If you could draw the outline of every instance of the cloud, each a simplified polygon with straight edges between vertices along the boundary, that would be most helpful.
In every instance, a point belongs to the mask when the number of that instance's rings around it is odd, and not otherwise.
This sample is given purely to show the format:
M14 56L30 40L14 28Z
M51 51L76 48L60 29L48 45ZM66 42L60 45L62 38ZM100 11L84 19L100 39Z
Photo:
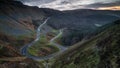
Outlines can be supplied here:
M46 7L60 10L64 10L77 9L79 6L79 8L83 8L83 6L79 4L81 3L77 1L74 2L68 1L56 0L56 1L49 3L41 5L38 6L44 8Z
M105 3L97 3L86 5L85 7L91 8L95 8L106 7L119 6L120 6L120 1L115 1L117 2Z
M110 7L101 7L95 9L102 10L120 10L120 6L112 6Z
M21 2L33 5L37 6L41 4L49 3L57 0L18 0L16 1L21 1Z
M104 7L108 6L112 6L119 5L120 3L120 1L118 0L20 0L18 1L22 1L24 4L32 6L37 6L41 8L51 8L61 10L68 10L79 9L94 8Z

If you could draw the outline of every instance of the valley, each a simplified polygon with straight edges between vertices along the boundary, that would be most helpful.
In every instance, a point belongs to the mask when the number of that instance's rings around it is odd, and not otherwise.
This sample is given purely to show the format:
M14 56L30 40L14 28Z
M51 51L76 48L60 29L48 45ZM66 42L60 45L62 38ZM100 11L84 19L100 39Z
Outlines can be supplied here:
M34 47L32 47L37 41L41 42L42 43L41 41L43 41L43 39L40 41L39 41L41 38L41 31L40 33L42 26L45 26L43 25L47 23L47 20L51 19L49 18L51 17L47 18L44 22L45 23L42 23L37 29L37 30L36 34L37 32L36 39L29 44L22 47L21 50L21 54L27 56L25 57L31 58L35 60L45 60L55 57L53 56L57 56L55 55L59 53L54 54L50 55L40 56L33 54L35 55L30 55L29 53L30 51L30 48L29 51L28 53L28 47L29 49L30 47L32 51L33 51L37 49L39 47L37 46L34 50L32 49ZM59 34L50 40L51 45L58 48L60 51L61 52L62 52L67 49L65 47L55 43L54 40L58 38L62 33L62 30L60 30ZM53 48L52 46L52 50L56 50ZM50 47L50 45L46 46L49 47ZM44 42L47 43L49 42ZM40 44L39 43L39 45L40 45ZM41 50L42 50L42 49L41 48ZM37 51L35 51L35 52L36 52ZM59 51L58 50L58 52L59 52Z
M119 68L120 66L120 51L119 47L120 43L119 44L120 38L120 10L103 10L87 9L83 9L69 10L61 11L53 9L47 8L40 8L36 6L29 6L24 4L20 1L14 0L1 0L0 3L0 68Z

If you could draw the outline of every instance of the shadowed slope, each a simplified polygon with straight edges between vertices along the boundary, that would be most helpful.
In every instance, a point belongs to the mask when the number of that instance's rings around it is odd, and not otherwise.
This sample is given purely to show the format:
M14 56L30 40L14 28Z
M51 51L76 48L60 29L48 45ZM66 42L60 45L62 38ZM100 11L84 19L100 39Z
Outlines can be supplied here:
M119 40L120 42L120 21L117 21L113 23L113 25L108 27L96 36L88 40L83 40L83 42L80 42L69 48L67 51L60 55L56 58L56 62L52 65L52 68L107 68L105 67L112 68L119 68L120 66L120 61L119 63L120 57L120 49L118 48L120 48L119 44L120 46Z

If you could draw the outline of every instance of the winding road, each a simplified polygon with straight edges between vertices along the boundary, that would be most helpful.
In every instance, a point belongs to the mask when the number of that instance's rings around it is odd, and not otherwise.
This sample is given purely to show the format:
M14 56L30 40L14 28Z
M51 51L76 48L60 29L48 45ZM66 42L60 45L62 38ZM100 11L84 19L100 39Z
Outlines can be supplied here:
M61 35L62 35L62 33L63 29L59 30L59 34L50 40L50 43L59 48L61 50L59 52L51 54L47 56L41 57L30 55L28 52L28 48L32 46L34 44L40 39L41 29L43 26L44 25L45 25L50 18L49 16L44 22L45 23L43 23L37 28L37 32L36 39L30 43L26 45L23 46L20 50L21 54L29 58L31 58L35 60L46 60L52 58L58 54L62 52L67 49L67 48L56 43L53 41L56 39Z
M50 43L59 48L59 50L63 51L67 49L68 48L61 45L54 42L55 40L56 39L62 35L64 29L60 29L59 32L59 34L50 40Z

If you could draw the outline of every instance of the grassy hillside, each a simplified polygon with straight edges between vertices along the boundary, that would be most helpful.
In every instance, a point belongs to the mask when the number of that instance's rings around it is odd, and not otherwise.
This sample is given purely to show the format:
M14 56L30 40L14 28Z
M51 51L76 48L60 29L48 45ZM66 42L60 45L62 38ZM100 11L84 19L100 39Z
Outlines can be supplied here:
M46 16L44 12L40 9L36 7L31 7L24 5L20 2L19 1L7 0L0 0L0 59L5 58L11 58L18 57L22 57L22 55L20 53L20 48L26 44L32 41L35 37L36 33L35 31L37 26L41 24L42 22L43 24L43 20ZM0 68L34 68L32 67L38 68L38 65L35 64L33 60L27 59L28 60L24 60L18 61L18 60L13 62L0 60ZM36 24L38 25L35 25Z
M16 46L16 48L21 48L18 46L22 46L27 43L34 39L35 35L36 35L35 31L37 26L36 27L35 22L39 27L39 23L40 25L43 21L43 20L46 16L44 12L40 9L36 7L31 7L24 5L20 2L19 1L1 0L0 3L0 11L1 9L0 14L0 38L1 36L0 41L2 42L11 44L12 46Z
M41 56L43 57L56 52L60 50L55 46L54 47L51 43L50 45L49 39L48 41L47 38L43 35L42 35L39 41L29 48L28 47L28 51L31 55L36 56L42 57Z
M116 21L115 23L114 21L114 24L108 27L96 36L95 36L92 38L88 40L85 40L76 44L68 49L68 50L61 54L57 56L55 61L53 65L52 64L52 68L119 68L120 66L120 48L119 50L120 46L120 27L119 29L120 25L120 21Z
M59 29L63 28L67 28L64 32L62 38L59 40L62 41L62 44L65 45L69 46L74 44L78 42L82 39L88 35L92 34L95 30L101 26L102 26L106 24L108 24L114 21L119 19L120 13L119 13L120 11L113 11L103 10L105 11L101 10L97 10L83 9L79 9L77 10L67 11L63 11L61 14L52 16L50 20L48 21L48 25L49 25L55 28ZM96 24L99 25L100 25L100 26L96 26Z
M0 60L0 68L38 68L39 65L41 68L45 65L40 62L42 64L38 64L32 60L28 59L18 61L14 60L13 61L13 62L6 60L6 58L11 60L11 58L13 59L17 57L23 57L20 53L20 48L26 44L34 40L36 34L36 30L38 26L44 22L47 17L50 17L50 20L48 20L46 25L42 28L41 33L47 33L49 35L46 35L46 40L43 36L39 42L35 43L33 47L29 48L29 52L33 55L40 56L45 56L54 52L58 51L58 49L50 44L49 45L49 41L53 36L54 38L54 33L49 33L46 31L50 32L50 30L53 30L53 32L56 32L51 28L59 29L63 28L67 28L63 33L63 40L62 42L60 38L60 43L68 43L65 45L71 45L79 41L85 37L90 34L98 28L98 27L94 25L97 24L103 25L111 22L120 18L117 17L113 15L117 15L120 16L120 11L110 11L90 10L83 10L67 11L63 12L46 8L40 8L33 6L29 6L25 5L18 1L10 0L0 0ZM53 59L45 60L46 64L49 60L52 61L49 65L50 67L53 62L52 68L96 68L94 67L104 68L108 67L109 68L111 67L116 68L120 66L120 61L119 63L120 57L120 52L118 48L120 43L117 41L120 41L120 28L119 30L120 25L118 23L111 25L113 26L107 29L105 31L103 27L100 31L104 31L93 38L89 40L83 40L82 44L81 42L73 46L66 51L62 54L57 56L57 58L55 58L55 63L54 61L54 57ZM105 14L114 14L112 15L103 15ZM4 58L5 60L1 59ZM56 37L56 33L55 34Z

